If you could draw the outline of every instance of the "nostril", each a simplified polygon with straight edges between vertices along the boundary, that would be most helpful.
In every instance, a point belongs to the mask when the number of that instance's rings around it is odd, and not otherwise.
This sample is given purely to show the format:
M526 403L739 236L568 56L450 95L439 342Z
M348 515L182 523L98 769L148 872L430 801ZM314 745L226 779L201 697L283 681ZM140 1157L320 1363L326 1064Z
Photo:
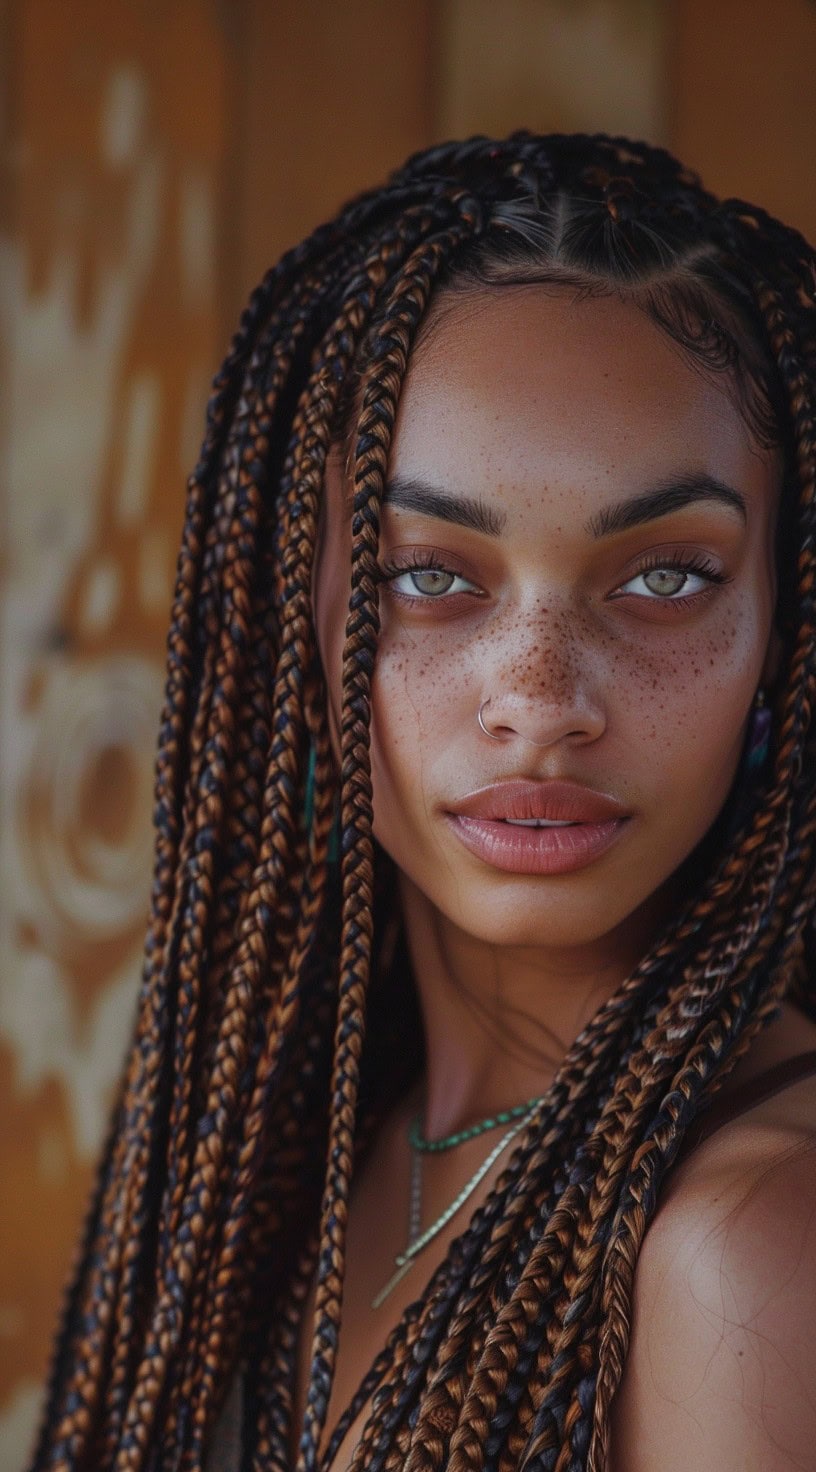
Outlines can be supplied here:
M583 739L587 734L586 730L577 728L573 730L560 731L549 739L544 741L535 740L520 729L518 722L512 724L491 720L489 709L491 701L489 697L480 704L477 714L478 725L485 736L494 741L499 741L505 738L520 737L526 744L542 748L551 746L555 740L566 738L573 736Z
M478 707L476 718L480 732L491 741L507 741L516 738L533 747L548 748L564 740L591 741L597 739L606 728L606 718L600 703L571 692L571 698L561 700L549 689L546 697L505 693L496 700L492 697L485 698Z

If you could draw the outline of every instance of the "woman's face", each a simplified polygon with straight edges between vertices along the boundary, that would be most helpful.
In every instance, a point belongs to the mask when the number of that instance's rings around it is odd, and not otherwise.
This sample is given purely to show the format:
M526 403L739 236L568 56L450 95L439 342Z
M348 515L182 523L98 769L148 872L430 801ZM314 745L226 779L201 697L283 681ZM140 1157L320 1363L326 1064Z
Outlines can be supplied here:
M719 813L734 778L755 691L775 673L773 534L780 476L776 456L757 448L722 379L699 370L639 309L612 296L577 299L571 289L533 286L448 297L431 312L406 374L390 460L381 534L380 640L373 683L372 762L376 838L439 914L473 936L497 945L567 946L596 941L649 912ZM317 629L337 742L351 536L340 453L330 458L315 598Z

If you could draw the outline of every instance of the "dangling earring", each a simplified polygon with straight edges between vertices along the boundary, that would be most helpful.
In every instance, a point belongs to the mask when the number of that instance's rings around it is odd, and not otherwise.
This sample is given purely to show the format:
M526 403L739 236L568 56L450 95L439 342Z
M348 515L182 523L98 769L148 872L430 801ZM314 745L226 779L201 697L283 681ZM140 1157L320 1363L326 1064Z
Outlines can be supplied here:
M759 688L756 694L748 725L747 735L734 788L731 815L723 834L723 843L728 846L752 816L759 796L761 770L765 763L769 752L772 712L768 705L765 689Z
M772 713L767 703L764 689L760 687L757 692L749 726L746 759L746 766L749 773L755 773L764 765L769 751Z

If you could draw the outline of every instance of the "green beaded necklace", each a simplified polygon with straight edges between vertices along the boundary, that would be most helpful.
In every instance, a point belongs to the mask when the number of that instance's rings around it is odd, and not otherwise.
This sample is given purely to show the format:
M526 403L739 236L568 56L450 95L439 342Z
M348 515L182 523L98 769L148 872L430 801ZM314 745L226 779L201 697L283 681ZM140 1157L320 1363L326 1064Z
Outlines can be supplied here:
M543 1096L504 1110L465 1129L435 1140L429 1140L424 1137L421 1131L419 1114L414 1118L409 1131L409 1142L413 1150L422 1153L442 1152L453 1148L488 1131L510 1123L530 1112L543 1101Z

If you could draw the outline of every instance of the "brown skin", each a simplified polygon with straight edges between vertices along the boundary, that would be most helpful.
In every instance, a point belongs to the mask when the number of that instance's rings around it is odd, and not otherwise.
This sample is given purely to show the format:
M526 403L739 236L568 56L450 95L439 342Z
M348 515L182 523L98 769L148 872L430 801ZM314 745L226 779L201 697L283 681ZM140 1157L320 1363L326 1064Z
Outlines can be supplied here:
M429 482L444 496L476 498L504 523L498 536L394 505L383 508L380 562L389 572L380 597L382 628L373 688L372 763L376 836L400 870L402 899L427 1036L429 1066L420 1092L386 1123L355 1186L350 1213L344 1328L330 1418L332 1425L401 1311L418 1293L491 1184L490 1177L379 1310L369 1308L405 1241L409 1179L408 1120L421 1105L426 1134L438 1136L545 1090L566 1048L634 966L679 903L681 866L711 828L733 781L755 692L775 677L773 534L779 483L778 458L756 446L724 380L699 371L637 307L612 295L578 300L566 289L526 287L444 299L412 355L399 409L388 477ZM614 846L580 870L561 875L506 874L466 851L450 826L450 807L472 790L509 777L570 780L616 797L630 816ZM342 458L330 459L315 600L316 625L337 740L350 541ZM711 475L741 492L748 513L704 501L600 539L587 530L591 517L665 479L692 472ZM629 1430L659 1417L662 1389L643 1371L648 1335L636 1327L616 1434L616 1469L670 1472L684 1452L682 1428L672 1449L658 1436L636 1462ZM672 1238L656 1226L638 1271L637 1311L667 1333L689 1291L687 1279L671 1280ZM479 1138L449 1155L428 1159L423 1174L423 1224L433 1221L487 1153ZM714 1142L678 1172L670 1212L706 1221L707 1202L725 1199L704 1168ZM788 1008L742 1071L762 1067L768 1045L798 1052L816 1031ZM654 569L691 555L725 580L715 583L699 572L667 582ZM816 1125L816 1090L798 1085L797 1129L810 1109ZM417 579L403 569L430 554L442 573ZM493 742L478 728L477 711L487 699ZM763 1251L778 1238L759 1207ZM337 1468L347 1466L360 1423L337 1456ZM717 1472L755 1463L719 1458Z

